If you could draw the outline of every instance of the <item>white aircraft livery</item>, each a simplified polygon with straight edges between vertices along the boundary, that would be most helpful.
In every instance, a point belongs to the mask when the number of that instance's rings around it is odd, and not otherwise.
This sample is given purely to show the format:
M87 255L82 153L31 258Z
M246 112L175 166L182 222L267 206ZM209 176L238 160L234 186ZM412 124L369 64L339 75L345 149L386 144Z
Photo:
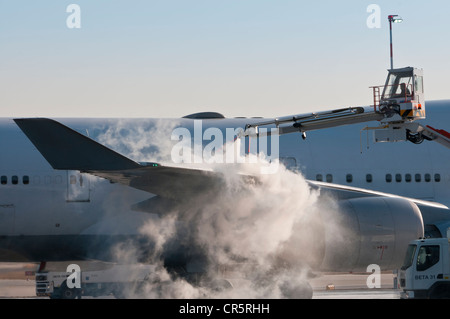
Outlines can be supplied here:
M114 261L123 257L123 252L132 253L135 261L161 260L166 267L202 270L206 265L250 260L260 253L270 257L272 266L296 262L316 270L351 271L366 269L369 264L378 264L384 270L401 266L408 242L421 236L442 237L450 224L450 150L438 143L419 138L393 143L373 143L371 127L379 125L378 121L322 129L300 134L261 134L258 139L243 137L241 145L237 143L243 131L254 123L265 122L260 118L225 118L218 113L206 112L175 119L9 119L0 119L0 261L55 261L92 259ZM450 100L427 101L426 124L445 135L450 117ZM228 157L232 146L223 153L223 146L234 143L248 155L241 164L235 153ZM252 151L265 151L265 157L248 158ZM236 164L258 168L248 170ZM227 258L213 254L220 250Z

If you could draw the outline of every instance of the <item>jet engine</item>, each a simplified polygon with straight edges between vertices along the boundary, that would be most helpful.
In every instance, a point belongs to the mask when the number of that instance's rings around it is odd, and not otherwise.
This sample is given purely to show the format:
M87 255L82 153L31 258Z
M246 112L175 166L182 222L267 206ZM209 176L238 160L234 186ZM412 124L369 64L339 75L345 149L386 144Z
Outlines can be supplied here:
M401 266L409 241L423 236L424 226L420 210L414 202L400 198L378 197L364 197L339 201L338 219L336 225L329 225L333 220L325 219L325 253L321 266L322 270L365 271L370 264L377 264L383 269L395 269Z
M424 236L424 227L421 212L416 204L406 199L385 197L360 197L333 201L323 199L318 206L317 211L311 212L307 219L299 222L291 239L285 243L282 251L278 257L285 263L304 266L306 264L314 271L366 271L369 265L376 264L382 269L389 270L401 267L408 244L411 240Z

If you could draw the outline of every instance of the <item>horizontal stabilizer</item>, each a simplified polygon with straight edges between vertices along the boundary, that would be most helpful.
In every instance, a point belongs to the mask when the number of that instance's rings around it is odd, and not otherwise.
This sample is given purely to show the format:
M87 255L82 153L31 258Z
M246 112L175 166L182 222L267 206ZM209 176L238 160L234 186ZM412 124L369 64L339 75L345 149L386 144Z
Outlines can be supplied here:
M132 169L140 167L139 164L77 132L69 128L54 120L43 118L33 118L29 119L14 119L16 123L36 147L39 151L54 169L87 171L92 170L115 170Z

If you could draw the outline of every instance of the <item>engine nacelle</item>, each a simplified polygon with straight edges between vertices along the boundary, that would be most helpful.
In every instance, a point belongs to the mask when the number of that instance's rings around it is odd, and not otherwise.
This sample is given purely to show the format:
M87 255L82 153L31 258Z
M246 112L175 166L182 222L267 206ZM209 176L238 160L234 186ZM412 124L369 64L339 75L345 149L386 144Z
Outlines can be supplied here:
M412 240L422 237L424 233L424 225L420 209L412 202L405 199L385 197L363 197L338 201L338 211L333 212L325 210L321 212L325 233L325 252L320 268L325 271L366 271L369 265L376 264L382 269L398 269L402 264L408 244Z

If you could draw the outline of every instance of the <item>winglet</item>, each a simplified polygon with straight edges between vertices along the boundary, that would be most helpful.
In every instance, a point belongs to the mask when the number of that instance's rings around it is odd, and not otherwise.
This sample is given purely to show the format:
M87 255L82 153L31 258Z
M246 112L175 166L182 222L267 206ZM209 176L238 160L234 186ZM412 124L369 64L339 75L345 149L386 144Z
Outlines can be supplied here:
M16 123L54 169L87 171L92 170L117 170L132 169L141 167L138 163L104 146L85 136L54 120L43 118L32 118L28 119L13 119Z

